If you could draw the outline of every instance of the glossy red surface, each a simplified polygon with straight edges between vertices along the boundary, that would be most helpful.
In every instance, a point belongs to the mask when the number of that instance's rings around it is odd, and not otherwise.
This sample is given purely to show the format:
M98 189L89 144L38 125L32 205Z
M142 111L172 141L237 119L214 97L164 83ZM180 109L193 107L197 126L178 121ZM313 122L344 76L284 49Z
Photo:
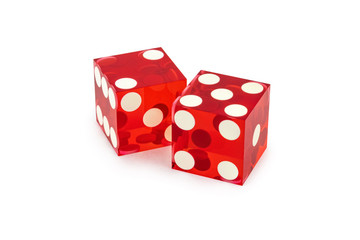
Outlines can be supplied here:
M101 58L94 59L94 69L96 108L97 121L103 130L118 155L122 155L160 147L170 145L169 138L164 136L166 130L171 124L171 116L170 111L173 102L186 86L186 79L167 55L162 48L156 48L147 50L124 54Z
M172 167L175 169L232 183L242 185L267 147L267 138L270 84L262 83L248 80L205 71L200 71L191 83L185 89L173 104L172 145Z

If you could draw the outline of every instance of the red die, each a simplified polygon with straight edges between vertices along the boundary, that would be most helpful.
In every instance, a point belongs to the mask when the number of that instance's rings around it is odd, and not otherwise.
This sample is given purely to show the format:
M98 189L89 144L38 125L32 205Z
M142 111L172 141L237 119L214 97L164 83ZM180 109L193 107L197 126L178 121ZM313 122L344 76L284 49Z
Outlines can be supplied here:
M160 147L170 145L171 137L171 107L175 98L179 96L186 85L186 79L167 55L162 48L153 49L95 59L94 60L96 110L97 120L119 156L126 154Z
M204 71L200 72L175 101L173 105L172 144L173 158L172 168L216 179L230 182L235 184L242 185L265 150L267 146L269 99L270 85L243 79Z

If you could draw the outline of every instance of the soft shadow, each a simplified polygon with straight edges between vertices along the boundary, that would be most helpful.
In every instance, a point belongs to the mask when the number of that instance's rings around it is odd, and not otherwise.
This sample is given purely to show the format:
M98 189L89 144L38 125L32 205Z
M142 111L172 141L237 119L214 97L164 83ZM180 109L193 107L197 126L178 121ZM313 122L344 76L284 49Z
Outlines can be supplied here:
M159 148L131 154L118 157L123 161L130 161L137 164L148 164L155 165L166 168L170 168L171 166L171 146L165 146L167 147L163 147Z

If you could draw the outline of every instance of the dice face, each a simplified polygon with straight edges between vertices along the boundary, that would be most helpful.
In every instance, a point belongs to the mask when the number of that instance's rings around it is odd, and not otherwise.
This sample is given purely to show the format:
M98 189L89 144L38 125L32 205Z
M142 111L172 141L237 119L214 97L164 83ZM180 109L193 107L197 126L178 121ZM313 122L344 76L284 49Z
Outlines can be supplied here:
M170 145L171 141L171 107L173 102L181 93L186 85L186 79L167 55L162 48L158 48L142 51L94 59L94 72L96 107L96 119L99 124L118 155L123 155L164 146Z
M232 183L242 185L267 147L267 138L269 103L270 84L266 84L205 71L201 71L173 103L172 145L172 167L175 169Z

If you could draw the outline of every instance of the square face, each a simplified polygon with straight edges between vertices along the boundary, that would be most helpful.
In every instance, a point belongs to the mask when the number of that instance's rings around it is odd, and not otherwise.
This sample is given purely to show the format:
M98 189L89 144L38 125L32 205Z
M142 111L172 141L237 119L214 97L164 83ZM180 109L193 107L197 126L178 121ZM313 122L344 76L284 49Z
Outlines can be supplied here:
M97 120L106 135L116 151L120 155L156 148L169 145L171 140L169 136L170 134L171 116L170 111L173 102L186 86L186 79L167 55L162 48L141 51L95 59L94 64L95 89Z
M173 108L173 168L204 176L231 182L237 184L242 184L265 149L266 144L268 113L270 84L262 83L201 70L194 79L184 90L180 97L175 100ZM260 149L258 142L259 137L264 145Z
M194 79L185 89L182 96L193 95L201 97L203 103L196 106L195 110L210 112L214 114L223 116L236 117L239 119L245 120L247 116L251 113L255 106L260 100L270 85L268 84L254 81L206 71L200 71L195 77ZM186 103L191 101L194 98L186 97L181 100L187 107ZM235 106L229 106L233 104L243 105L245 107Z
M154 49L146 50L129 53L94 59L95 65L103 74L108 84L113 85L116 92L117 92L129 89L135 89L164 84L172 82L184 80L186 79L162 48L156 48ZM100 87L100 78L97 78L97 83ZM95 67L95 77L97 71Z

